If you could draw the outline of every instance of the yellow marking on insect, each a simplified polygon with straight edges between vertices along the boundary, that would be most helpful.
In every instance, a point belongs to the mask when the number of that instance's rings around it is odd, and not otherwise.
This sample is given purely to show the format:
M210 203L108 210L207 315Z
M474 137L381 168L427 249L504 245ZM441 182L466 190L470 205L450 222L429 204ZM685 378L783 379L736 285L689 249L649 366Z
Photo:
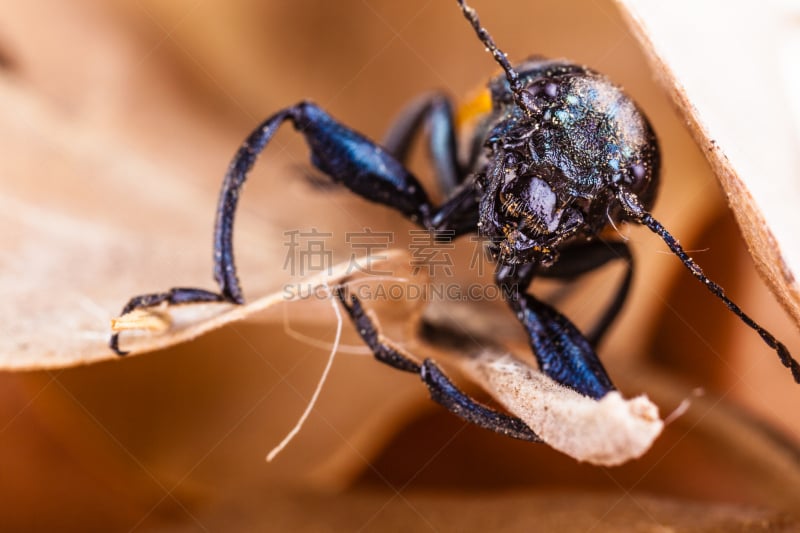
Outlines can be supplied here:
M492 103L491 94L488 88L483 88L480 90L472 93L458 108L456 112L456 127L460 129L475 122L489 113L492 109Z
M520 207L518 202L512 200L504 204L505 209L507 214L511 216L519 216L520 212Z

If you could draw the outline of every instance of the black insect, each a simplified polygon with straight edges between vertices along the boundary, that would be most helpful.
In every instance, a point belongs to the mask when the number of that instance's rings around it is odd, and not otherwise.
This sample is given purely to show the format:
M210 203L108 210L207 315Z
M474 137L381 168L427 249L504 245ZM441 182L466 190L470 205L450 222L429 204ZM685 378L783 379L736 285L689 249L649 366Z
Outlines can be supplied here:
M394 127L382 146L341 124L311 102L302 102L275 113L250 134L230 164L220 194L214 237L214 276L221 289L219 293L195 288L175 288L167 292L132 297L122 313L167 302L171 304L224 301L241 304L245 301L236 274L232 244L234 217L242 185L255 161L282 122L289 121L310 145L312 163L328 177L366 199L392 207L425 229L459 235L476 232L488 237L497 262L496 281L526 331L541 370L556 381L592 398L599 399L615 388L593 349L622 308L631 283L634 262L626 242L601 238L603 228L625 220L642 224L658 234L692 274L778 353L781 361L800 383L800 366L786 348L724 295L723 289L708 278L666 229L649 214L659 182L659 148L650 124L633 102L604 76L574 63L533 58L513 67L480 23L474 10L458 0L461 10L504 73L490 81L487 111L473 133L468 161L459 161L451 103L437 93L411 106ZM430 359L420 364L383 341L357 298L339 289L338 295L364 340L379 361L401 370L419 374L435 400L465 420L513 437L533 441L539 438L520 420L483 406L462 393ZM618 259L626 261L627 271L615 295L593 330L585 337L564 315L526 291L536 276L569 279ZM428 140L438 177L449 197L441 206L433 205L421 185L403 164L412 142L425 125L429 132ZM109 343L120 356L117 333Z

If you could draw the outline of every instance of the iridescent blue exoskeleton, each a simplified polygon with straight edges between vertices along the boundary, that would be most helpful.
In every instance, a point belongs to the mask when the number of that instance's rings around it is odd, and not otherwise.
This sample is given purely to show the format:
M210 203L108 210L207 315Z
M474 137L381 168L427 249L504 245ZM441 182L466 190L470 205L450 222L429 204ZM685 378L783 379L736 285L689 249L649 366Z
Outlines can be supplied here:
M573 63L534 58L513 67L480 24L474 10L458 0L462 12L505 73L490 81L484 109L473 128L468 156L462 161L458 155L452 106L446 97L437 93L419 100L404 113L381 145L343 125L314 104L306 101L277 112L250 134L230 164L220 195L214 238L214 273L220 292L185 287L132 298L122 313L167 302L173 304L216 301L245 302L236 274L232 244L233 222L241 187L256 159L281 124L288 120L309 144L312 163L328 177L366 199L391 207L422 227L432 231L447 231L456 236L477 232L488 238L497 264L495 279L525 329L541 370L556 381L594 399L601 398L615 387L593 349L622 308L631 283L634 262L626 242L603 238L601 230L618 222L631 221L644 225L660 236L691 273L774 349L799 383L800 367L782 344L739 309L703 272L649 211L655 198L659 173L659 152L656 138L648 121L626 94L602 75ZM539 438L520 420L480 404L459 390L429 358L420 364L383 340L357 298L339 290L338 296L378 361L421 376L436 401L469 422L517 438L534 441ZM572 278L617 259L625 261L627 268L617 292L594 328L585 337L562 313L527 292L534 277ZM436 173L449 198L440 206L434 205L416 178L403 166L412 142L426 127ZM117 334L109 344L121 356Z

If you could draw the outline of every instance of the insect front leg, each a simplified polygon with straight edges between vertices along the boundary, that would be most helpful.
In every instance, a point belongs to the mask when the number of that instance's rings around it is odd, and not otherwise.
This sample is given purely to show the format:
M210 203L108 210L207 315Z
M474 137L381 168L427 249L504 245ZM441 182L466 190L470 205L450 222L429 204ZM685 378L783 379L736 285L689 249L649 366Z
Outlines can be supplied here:
M233 230L236 210L242 187L250 170L281 124L288 121L303 135L310 149L312 163L332 180L343 185L361 197L393 208L414 222L428 229L449 228L446 218L457 223L456 234L469 231L470 216L463 214L474 206L474 191L467 186L449 202L442 206L446 217L434 209L419 181L389 152L364 136L338 122L313 103L301 102L276 113L260 124L246 139L231 162L223 182L218 204L214 234L214 277L220 288L219 294L201 289L178 289L139 296L131 299L124 311L156 305L165 302L182 303L220 301L243 304L244 297L238 280L233 251ZM118 336L113 335L109 346L120 355L124 353L118 347Z
M152 307L157 306L165 302L171 304L220 302L225 301L223 295L202 289L192 288L173 288L166 292L146 294L131 298L121 311L120 315L124 315L136 309ZM125 355L129 352L123 351L119 348L119 333L115 333L110 337L109 346L117 355Z
M263 122L245 141L231 163L223 183L217 211L214 241L214 276L225 298L241 304L244 299L236 274L233 252L233 224L241 189L256 159L282 123L288 121L303 135L311 151L311 162L334 182L340 183L363 198L392 207L411 220L428 228L433 209L427 195L417 179L391 154L371 140L336 121L322 109L310 102L302 102L277 113Z
M383 337L374 321L365 311L359 299L353 295L349 297L341 286L335 293L350 316L361 338L373 352L376 359L396 369L418 374L429 390L432 399L463 420L489 430L517 439L534 442L541 442L540 438L520 419L495 410L478 402L462 391L449 379L433 360L427 358L420 364Z
M598 321L586 337L590 344L596 347L611 325L621 310L625 302L632 283L634 261L629 247L626 242L616 241L593 240L574 244L561 250L559 254L559 260L550 267L536 271L538 276L559 279L572 279L601 267L613 260L624 260L626 265L626 271L611 301Z
M605 370L591 344L569 319L552 307L526 292L534 276L535 268L533 264L515 266L499 265L496 275L496 281L505 295L509 304L528 333L530 344L542 371L556 381L594 399L600 399L615 388Z

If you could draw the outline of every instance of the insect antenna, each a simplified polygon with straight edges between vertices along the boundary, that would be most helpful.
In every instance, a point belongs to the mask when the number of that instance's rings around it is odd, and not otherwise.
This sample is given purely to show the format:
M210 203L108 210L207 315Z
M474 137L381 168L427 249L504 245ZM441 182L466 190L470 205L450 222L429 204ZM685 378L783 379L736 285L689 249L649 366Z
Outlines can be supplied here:
M517 72L511 65L505 52L504 52L497 47L493 39L486 29L481 26L477 13L474 8L466 4L464 0L457 0L463 14L473 27L477 36L484 45L487 51L490 52L495 60L503 69L516 103L524 110L529 113L536 108L532 95L524 89Z
M717 284L708 278L697 264L685 251L677 241L663 226L647 212L643 212L638 218L639 222L647 227L661 238L695 278L705 285L709 291L722 301L726 306L748 326L758 333L766 344L776 351L783 365L790 369L796 382L800 384L800 363L792 357L785 345L780 342L770 333L758 324L725 295L724 290Z

